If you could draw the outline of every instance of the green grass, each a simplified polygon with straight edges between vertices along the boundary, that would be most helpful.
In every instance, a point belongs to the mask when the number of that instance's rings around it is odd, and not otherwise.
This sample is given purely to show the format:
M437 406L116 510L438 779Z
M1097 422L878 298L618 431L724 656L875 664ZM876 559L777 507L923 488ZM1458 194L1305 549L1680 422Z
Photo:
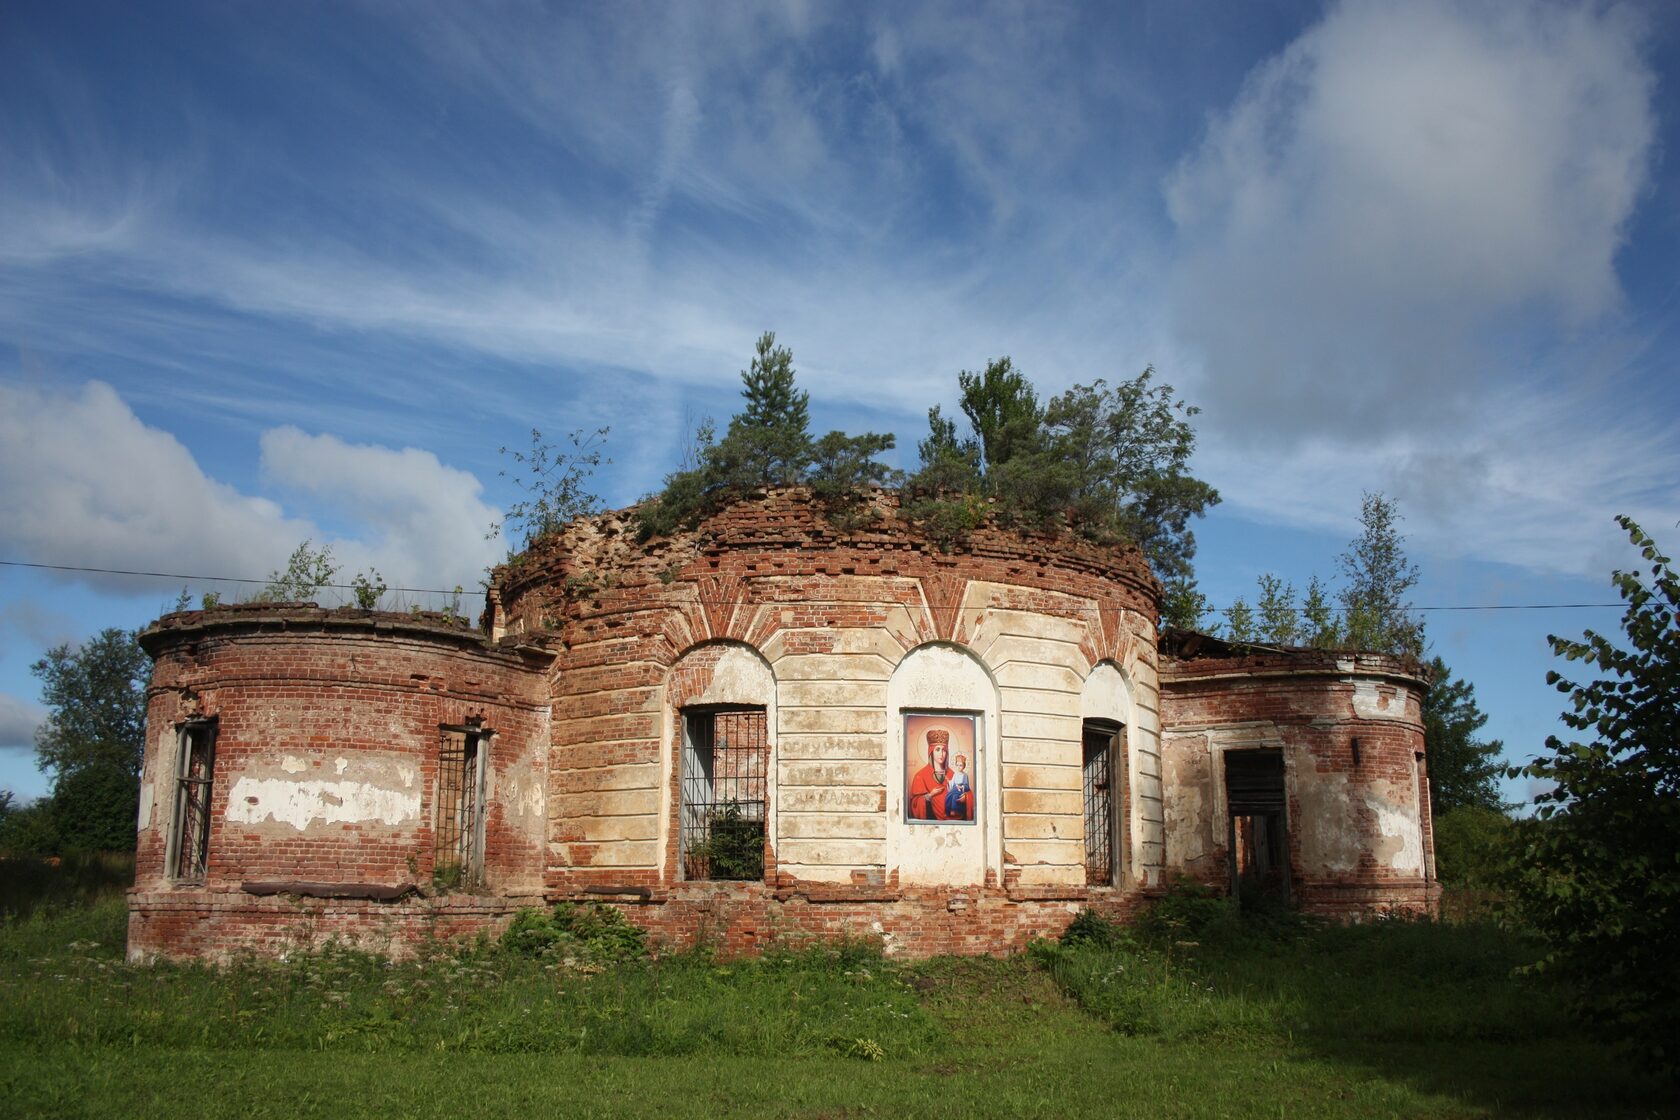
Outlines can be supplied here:
M1583 1039L1546 988L1511 974L1531 951L1521 939L1491 927L1388 923L1350 929L1237 922L1222 909L1196 929L1164 921L1150 933L1002 961L945 959L906 965L882 960L854 944L789 951L756 961L720 961L700 952L601 967L481 949L402 965L343 951L215 969L193 966L130 967L122 962L123 900L112 896L92 906L51 908L0 924L0 1115L169 1117L566 1115L963 1116L1654 1116L1674 1113L1673 1089L1632 1074L1617 1055Z

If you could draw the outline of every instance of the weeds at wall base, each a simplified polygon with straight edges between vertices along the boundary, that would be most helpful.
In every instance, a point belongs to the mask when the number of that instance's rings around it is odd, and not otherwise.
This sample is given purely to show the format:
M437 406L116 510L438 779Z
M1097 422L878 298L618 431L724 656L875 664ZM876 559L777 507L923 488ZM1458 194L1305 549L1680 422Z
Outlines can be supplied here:
M1655 1115L1673 1100L1583 1036L1546 983L1514 979L1510 968L1533 951L1520 935L1490 926L1388 921L1359 927L1313 926L1280 934L1238 916L1235 937L1208 936L1208 927L1162 921L1159 935L1082 916L1065 939L1012 959L939 958L907 964L882 957L874 939L799 943L776 937L758 959L723 959L705 949L587 964L575 952L523 954L486 937L452 946L436 942L418 960L398 961L333 943L274 959L134 967L122 962L125 899L111 894L90 907L52 908L0 926L0 1066L10 1070L0 1094L27 1102L49 1099L47 1080L67 1067L108 1072L65 1083L81 1103L60 1112L159 1115L236 1114L255 1084L271 1095L372 1078L394 1096L389 1114L476 1116L518 1103L485 1092L509 1072L573 1087L591 1070L613 1069L608 1100L624 1114L698 1115L731 1099L736 1113L788 1115L796 1101L812 1112L891 1115L1018 1114L1043 1109L1047 1084L1074 1115L1123 1099L1153 1115L1274 1114L1281 1099L1300 1115ZM191 1076L163 1085L145 1071L189 1066L226 1080L208 1097ZM534 911L549 926L586 939L596 910L577 906L569 917ZM1176 1082L1171 1103L1138 1094L1165 1076ZM556 1112L587 1111L585 1097L552 1097ZM401 1095L417 1079L437 1108ZM1188 911L1222 924L1228 915L1197 903ZM449 1055L445 1063L392 1061L402 1055ZM776 1095L743 1089L776 1084Z

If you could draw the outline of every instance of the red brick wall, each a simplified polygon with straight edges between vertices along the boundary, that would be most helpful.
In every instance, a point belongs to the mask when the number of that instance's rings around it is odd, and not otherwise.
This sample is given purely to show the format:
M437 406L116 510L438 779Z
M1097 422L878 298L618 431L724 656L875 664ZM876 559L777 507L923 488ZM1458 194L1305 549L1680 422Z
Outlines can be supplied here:
M141 637L156 662L148 702L148 735L142 794L145 825L139 836L130 948L133 953L224 952L254 939L273 945L284 904L245 892L245 884L281 882L432 889L436 779L441 725L477 721L491 731L482 892L489 897L537 897L541 889L547 716L542 660L486 649L477 635L434 620L350 611L247 607L167 615ZM176 884L166 876L166 850L173 812L177 725L190 717L217 721L206 875L200 884ZM317 900L317 925L345 932L364 922L375 939L402 913L410 926L414 905ZM287 821L289 782L319 795L316 807ZM455 905L462 914L503 913L507 903L468 899ZM389 807L382 814L351 803L358 795Z
M1386 910L1435 911L1440 890L1432 878L1433 843L1424 772L1417 758L1424 748L1420 706L1425 684L1415 664L1380 655L1301 651L1288 653L1162 661L1162 716L1180 785L1167 796L1200 798L1199 805L1221 807L1222 759L1213 749L1280 748L1285 764L1292 897L1307 910L1348 917ZM1206 821L1212 848L1206 858L1176 869L1223 889L1228 883L1225 819L1211 810ZM1408 858L1414 838L1419 861Z

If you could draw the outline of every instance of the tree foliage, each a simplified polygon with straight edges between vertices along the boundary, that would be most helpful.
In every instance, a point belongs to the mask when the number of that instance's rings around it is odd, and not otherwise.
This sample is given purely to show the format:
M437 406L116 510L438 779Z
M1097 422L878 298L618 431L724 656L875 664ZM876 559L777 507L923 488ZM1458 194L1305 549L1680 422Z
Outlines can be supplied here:
M853 528L867 520L871 510L865 496L872 488L886 484L895 473L877 457L894 446L895 438L889 434L868 433L853 437L839 431L831 431L812 445L812 461L806 477L813 496L822 504L830 521L842 528Z
M1546 754L1519 772L1551 787L1536 796L1539 826L1529 830L1513 883L1524 915L1547 939L1550 951L1542 965L1575 980L1583 1010L1610 1035L1622 1039L1652 1063L1680 1074L1680 580L1653 540L1628 517L1616 519L1650 567L1648 580L1633 571L1615 571L1612 581L1625 604L1619 640L1588 629L1579 640L1550 636L1553 654L1587 670L1580 681L1549 671L1547 681L1570 700L1561 720L1583 740L1547 739Z
M1258 577L1259 594L1256 606L1255 628L1258 641L1278 645L1297 644L1301 627L1295 603L1295 591L1293 586L1269 571Z
M703 457L710 472L709 486L735 496L763 488L792 486L800 483L814 453L809 429L808 394L796 387L791 349L776 345L774 332L766 332L758 339L755 355L747 369L742 371L744 410L733 417L722 440Z
M60 852L60 845L53 816L51 798L41 798L25 805L18 805L11 797L11 791L0 791L7 799L5 806L0 811L0 855L31 856L45 856Z
M130 849L134 842L139 776L143 760L148 659L129 630L106 629L76 649L61 644L32 666L32 673L42 681L42 698L49 716L36 733L37 760L42 770L54 774L54 786L47 814L58 842L64 850Z
M540 537L555 531L572 520L598 511L600 501L589 488L589 480L602 460L602 447L610 431L604 426L588 433L583 429L573 430L566 438L572 449L564 452L546 439L540 429L532 428L530 450L512 450L504 446L499 453L510 456L519 469L515 472L499 471L500 477L510 477L525 496L510 506L502 521L491 524L488 536L493 539L507 527L517 527L520 550L526 549Z
M960 406L976 434L984 465L988 472L1019 456L1029 454L1041 444L1042 412L1034 388L1007 356L993 361L980 373L959 371Z
M1460 678L1455 678L1442 658L1436 655L1428 666L1433 683L1422 704L1431 807L1439 815L1470 805L1500 812L1504 807L1497 782L1504 769L1500 761L1503 745L1500 740L1482 740L1477 734L1489 717L1478 708L1473 685Z
M1339 634L1336 618L1322 581L1315 574L1309 581L1308 588L1301 607L1295 639L1296 644L1320 648L1331 648L1336 644Z
M1254 607L1239 598L1228 611L1224 635L1232 640L1315 648L1348 648L1421 656L1424 644L1424 627L1408 607L1409 592L1418 579L1418 570L1403 551L1404 540L1397 528L1400 517L1397 504L1382 494L1366 492L1362 499L1361 532L1336 560L1344 581L1337 591L1333 608L1327 586L1314 574L1298 606L1296 589L1271 572L1258 576L1258 593ZM1232 627L1232 610L1242 627Z
M1198 410L1175 398L1171 385L1155 384L1153 368L1111 387L1104 381L1075 386L1043 405L1025 376L1005 357L976 372L959 373L960 405L971 426L973 438L960 438L955 423L935 408L929 413L929 436L920 443L921 467L907 482L904 511L937 538L957 541L992 509L1005 523L1036 531L1069 529L1096 541L1131 540L1142 548L1156 574L1173 590L1166 613L1173 624L1194 625L1206 608L1195 589L1191 565L1196 545L1188 522L1219 500L1216 490L1188 474L1188 461L1195 447L1190 420Z
M1188 522L1219 500L1216 490L1187 473L1195 437L1189 421L1198 411L1175 397L1171 386L1154 382L1153 368L1112 387L1100 379L1042 403L1027 377L1006 357L958 375L959 405L970 431L936 407L929 411L929 433L918 445L920 468L903 483L901 514L947 548L956 545L990 516L1028 531L1072 530L1096 541L1136 541L1169 589L1167 619L1191 625L1206 611L1190 569L1196 545ZM791 352L767 332L758 341L755 358L742 375L745 406L715 443L707 427L696 436L692 463L668 476L661 494L642 505L641 536L666 535L750 494L775 486L808 485L836 525L848 528L869 517L868 488L892 483L897 475L878 458L894 446L892 435L831 433L813 441L808 430L808 396L796 386Z
M320 590L331 585L339 569L333 562L330 544L314 548L310 539L304 539L289 557L286 568L270 572L268 585L255 596L255 601L272 603L287 602L303 602L313 600Z
M1205 595L1200 590L1192 572L1164 578L1161 605L1161 622L1163 626L1189 630L1199 630L1210 608Z
M1243 598L1239 597L1224 610L1226 633L1230 640L1238 642L1254 642L1258 637L1253 609Z
M742 371L744 409L732 418L722 439L714 441L709 420L699 427L686 457L695 462L668 475L661 493L645 502L639 512L641 537L667 535L753 493L776 487L808 485L832 522L842 528L853 528L870 517L864 496L870 487L892 483L896 474L877 458L896 444L892 434L865 433L854 437L835 430L814 441L809 432L808 393L797 388L791 350L777 345L774 333L764 332L748 369Z
M1501 811L1479 804L1464 804L1444 811L1437 810L1432 817L1432 831L1438 876L1442 883L1474 890L1497 890L1509 872L1512 855L1520 834L1520 824Z
M1088 386L1076 385L1051 401L1044 415L1051 437L1052 457L1073 467L1072 515L1076 530L1093 539L1128 539L1140 545L1157 575L1164 579L1190 572L1196 544L1188 522L1219 502L1217 490L1188 473L1188 463L1196 444L1191 420L1200 410L1175 397L1172 385L1154 383L1154 367L1148 367L1137 376L1110 387L1101 379Z
M1362 496L1361 533L1338 560L1345 581L1337 597L1342 611L1340 644L1347 647L1421 656L1424 645L1423 625L1409 610L1408 596L1419 577L1418 570L1406 556L1398 526L1400 519L1397 503L1380 493L1367 492Z

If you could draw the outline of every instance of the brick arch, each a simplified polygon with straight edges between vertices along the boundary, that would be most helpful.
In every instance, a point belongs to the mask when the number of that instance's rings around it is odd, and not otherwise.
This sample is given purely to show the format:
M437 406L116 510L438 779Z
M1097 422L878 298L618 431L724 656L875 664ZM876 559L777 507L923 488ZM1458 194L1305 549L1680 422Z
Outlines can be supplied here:
M666 674L660 759L663 789L660 815L660 875L666 879L679 878L680 845L679 820L684 708L715 705L763 707L768 731L766 773L766 830L769 841L765 870L774 877L776 841L776 771L777 685L774 667L761 650L745 642L715 638L695 644L681 653Z

